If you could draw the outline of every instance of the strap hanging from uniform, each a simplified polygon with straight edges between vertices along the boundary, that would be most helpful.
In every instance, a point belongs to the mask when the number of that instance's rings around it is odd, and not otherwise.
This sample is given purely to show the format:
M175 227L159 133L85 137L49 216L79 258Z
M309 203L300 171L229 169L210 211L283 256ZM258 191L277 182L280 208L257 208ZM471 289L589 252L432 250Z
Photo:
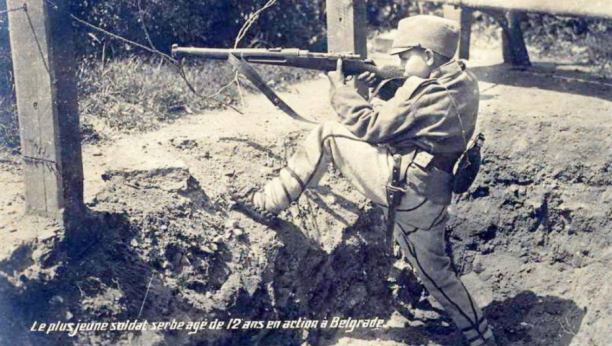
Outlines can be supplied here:
M248 64L249 63L233 54L229 54L228 60L234 67L251 81L257 89L261 91L273 104L294 119L300 121L312 124L316 124L316 123L301 116L296 112L277 95L264 81L254 68Z
M404 176L402 161L402 156L396 153L393 157L394 165L393 165L390 184L386 186L388 210L387 215L386 233L387 249L391 254L394 240L393 232L395 224L396 211L406 190L401 187Z

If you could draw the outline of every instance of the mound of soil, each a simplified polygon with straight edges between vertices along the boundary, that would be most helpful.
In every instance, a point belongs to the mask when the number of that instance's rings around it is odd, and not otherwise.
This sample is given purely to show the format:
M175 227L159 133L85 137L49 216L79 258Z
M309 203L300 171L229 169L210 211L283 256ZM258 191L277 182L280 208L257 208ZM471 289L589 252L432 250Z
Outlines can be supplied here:
M46 243L28 243L1 267L6 279L2 286L7 302L24 326L9 322L3 326L11 340L35 340L33 344L118 344L138 341L147 344L165 343L179 345L202 342L212 345L272 343L292 344L322 336L304 330L267 330L256 327L236 331L225 329L191 335L148 331L141 333L110 332L93 334L84 333L70 339L65 333L31 334L28 327L37 321L59 319L66 322L85 321L195 321L230 320L234 315L249 321L282 321L304 319L318 320L338 315L356 318L387 317L382 308L395 304L398 295L413 299L405 283L414 282L412 272L405 268L394 269L394 279L387 281L391 268L382 244L381 215L373 210L344 213L350 226L333 230L339 233L339 241L327 251L292 223L284 222L280 229L274 231L229 210L229 203L222 198L212 201L186 168L168 167L152 170L130 171L109 171L102 176L107 186L89 203L90 213L77 228L57 233ZM288 212L303 216L305 222L328 224L341 215L329 215L323 210L308 214L297 204ZM306 203L318 204L321 196ZM45 314L34 313L44 308ZM340 207L351 208L338 202Z

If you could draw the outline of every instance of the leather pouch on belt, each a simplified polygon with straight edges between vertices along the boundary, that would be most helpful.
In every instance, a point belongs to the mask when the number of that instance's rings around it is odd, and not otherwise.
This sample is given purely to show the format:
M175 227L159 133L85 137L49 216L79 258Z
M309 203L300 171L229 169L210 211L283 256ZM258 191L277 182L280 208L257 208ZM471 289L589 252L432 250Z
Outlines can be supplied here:
M448 205L452 199L452 184L453 176L450 174L434 167L429 169L423 168L428 166L432 156L428 154L429 156L418 154L412 165L409 166L406 174L408 183L411 188L420 195L425 197L435 204Z
M427 197L434 203L437 204L447 205L451 203L452 199L452 184L453 176L450 174L436 168L432 168L430 171L430 179L427 185L426 192Z
M408 186L420 196L427 197L427 192L429 184L431 177L430 173L421 167L413 163L408 168L406 174L406 181L408 182Z

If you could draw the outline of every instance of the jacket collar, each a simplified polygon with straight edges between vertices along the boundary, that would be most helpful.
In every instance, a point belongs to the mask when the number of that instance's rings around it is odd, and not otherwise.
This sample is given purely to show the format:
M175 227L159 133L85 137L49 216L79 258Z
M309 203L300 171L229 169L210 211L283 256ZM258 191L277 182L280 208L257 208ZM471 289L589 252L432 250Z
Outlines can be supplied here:
M466 69L465 61L459 60L453 60L443 65L436 69L431 73L430 78L437 79L447 75L452 75L460 73Z

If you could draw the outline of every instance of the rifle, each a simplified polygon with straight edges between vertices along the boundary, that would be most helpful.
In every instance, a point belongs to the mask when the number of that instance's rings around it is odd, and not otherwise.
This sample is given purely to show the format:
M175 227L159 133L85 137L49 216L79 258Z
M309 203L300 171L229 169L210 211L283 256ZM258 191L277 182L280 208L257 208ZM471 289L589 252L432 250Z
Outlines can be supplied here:
M280 99L265 83L257 73L248 63L262 64L293 67L324 71L335 71L337 67L337 59L343 59L343 71L345 75L358 75L364 72L373 72L376 76L375 82L377 86L373 94L384 100L392 98L396 91L404 82L406 78L403 74L403 70L397 66L386 66L379 68L371 59L363 59L358 54L312 52L295 48L282 48L260 49L249 48L237 49L201 48L191 47L180 47L175 44L171 50L173 56L178 57L194 56L214 60L227 60L244 74L261 91L277 106L295 118L302 118Z
M176 44L172 46L172 52L173 56L198 56L206 59L223 60L228 60L230 53L249 63L286 66L324 71L336 71L337 59L343 59L343 72L347 75L358 75L366 71L374 73L380 81L390 79L403 77L403 72L399 67L393 66L385 66L381 68L377 67L371 59L364 59L356 54L334 53L326 53L312 52L295 48L283 48L257 49L251 48L237 49L198 48L192 47L180 47Z

